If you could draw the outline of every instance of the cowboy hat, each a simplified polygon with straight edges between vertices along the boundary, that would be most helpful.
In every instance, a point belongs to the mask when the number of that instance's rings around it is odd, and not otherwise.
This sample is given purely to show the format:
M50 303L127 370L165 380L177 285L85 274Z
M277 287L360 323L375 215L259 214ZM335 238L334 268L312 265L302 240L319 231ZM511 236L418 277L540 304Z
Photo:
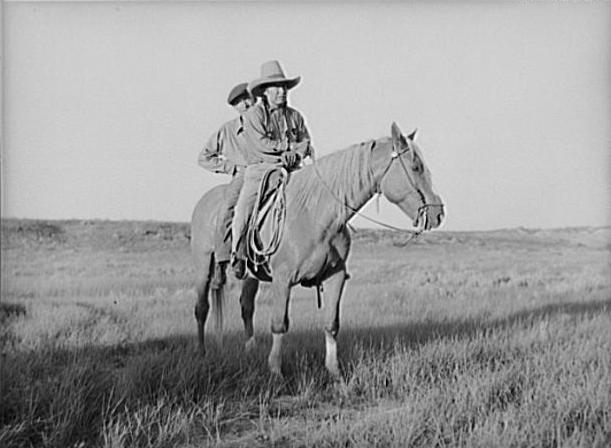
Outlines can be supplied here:
M228 96L227 103L233 106L243 97L249 95L248 87L248 83L241 83L233 87Z
M287 78L280 64L277 60L274 60L263 63L261 67L261 76L250 83L248 87L254 96L261 96L264 89L271 85L283 85L288 90L296 86L300 81L300 76L293 78Z

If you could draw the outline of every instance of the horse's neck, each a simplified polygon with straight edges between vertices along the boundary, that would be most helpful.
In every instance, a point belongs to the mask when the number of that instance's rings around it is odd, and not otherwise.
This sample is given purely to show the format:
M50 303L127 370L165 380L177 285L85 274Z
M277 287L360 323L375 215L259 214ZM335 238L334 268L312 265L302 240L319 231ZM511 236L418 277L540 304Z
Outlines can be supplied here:
M346 224L372 197L375 193L375 188L373 180L366 179L362 179L362 182L356 187L353 182L347 182L344 188L339 188L335 193L343 205L343 213L340 214L341 218L340 221L342 225Z
M376 183L372 169L370 153L372 141L323 158L310 167L311 171L307 175L316 181L314 185L310 190L312 197L308 198L309 205L308 209L316 216L316 221L326 226L344 226L366 203L374 194L376 190Z

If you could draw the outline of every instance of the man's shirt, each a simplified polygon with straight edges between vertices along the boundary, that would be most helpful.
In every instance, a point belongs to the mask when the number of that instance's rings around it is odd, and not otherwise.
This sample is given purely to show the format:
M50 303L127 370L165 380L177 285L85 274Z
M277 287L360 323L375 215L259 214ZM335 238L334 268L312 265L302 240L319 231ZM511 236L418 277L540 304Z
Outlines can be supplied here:
M223 124L219 130L211 136L198 156L198 164L207 170L217 173L226 173L232 175L236 173L238 169L247 166L246 152L247 153L242 117L238 117Z
M244 117L244 131L246 143L246 159L249 164L262 162L277 163L280 159L281 154L288 149L289 143L310 142L310 137L303 116L296 110L287 106L282 108L270 109L263 102L259 102L248 110ZM308 145L303 145L300 155L303 158L309 154L303 153L308 150Z

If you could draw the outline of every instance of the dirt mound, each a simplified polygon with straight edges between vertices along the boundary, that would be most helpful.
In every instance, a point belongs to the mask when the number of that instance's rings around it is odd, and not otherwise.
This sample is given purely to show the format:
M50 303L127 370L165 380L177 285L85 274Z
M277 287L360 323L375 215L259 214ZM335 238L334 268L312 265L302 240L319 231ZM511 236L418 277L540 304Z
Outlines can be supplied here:
M1 235L2 248L31 247L41 246L48 247L61 247L77 249L111 249L124 247L130 249L135 248L148 249L153 247L164 248L162 247L187 246L190 239L190 226L186 223L143 221L74 220L51 221L41 220L13 219L2 219Z
M3 220L1 228L1 241L3 248L17 244L59 244L63 243L68 239L64 228L61 224L54 222L31 220Z
M13 319L17 317L26 315L26 309L24 305L20 304L12 303L8 303L2 302L0 305L0 324L4 324Z
M55 247L60 246L77 248L107 249L118 248L147 250L151 248L188 247L190 236L190 227L189 223L148 221L71 220L58 221L19 219L2 219L1 236L2 247L37 246ZM412 239L411 234L382 229L358 228L351 232L354 244L363 244L405 246L445 246L466 245L487 246L493 248L502 247L521 247L525 245L568 246L579 246L599 250L611 250L611 227L584 227L549 229L530 229L521 227L517 228L483 231L436 231L424 233L418 238Z
M581 227L577 228L566 228L550 230L542 230L539 232L541 237L557 239L561 244L568 244L597 249L611 249L611 227Z

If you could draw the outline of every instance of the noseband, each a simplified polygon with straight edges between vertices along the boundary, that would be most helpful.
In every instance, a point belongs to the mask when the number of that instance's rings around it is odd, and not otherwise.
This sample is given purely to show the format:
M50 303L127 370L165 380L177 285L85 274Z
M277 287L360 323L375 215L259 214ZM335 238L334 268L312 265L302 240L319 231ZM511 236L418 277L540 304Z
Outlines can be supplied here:
M381 177L377 187L376 193L380 195L382 194L381 188L380 188L382 181L396 159L398 160L413 190L409 194L418 194L423 204L418 209L418 219L425 214L429 207L441 207L443 213L444 203L427 203L424 196L417 187L409 173L408 169L401 157L403 155L413 149L410 146L409 140L406 140L407 148L398 153L393 147L390 160Z

